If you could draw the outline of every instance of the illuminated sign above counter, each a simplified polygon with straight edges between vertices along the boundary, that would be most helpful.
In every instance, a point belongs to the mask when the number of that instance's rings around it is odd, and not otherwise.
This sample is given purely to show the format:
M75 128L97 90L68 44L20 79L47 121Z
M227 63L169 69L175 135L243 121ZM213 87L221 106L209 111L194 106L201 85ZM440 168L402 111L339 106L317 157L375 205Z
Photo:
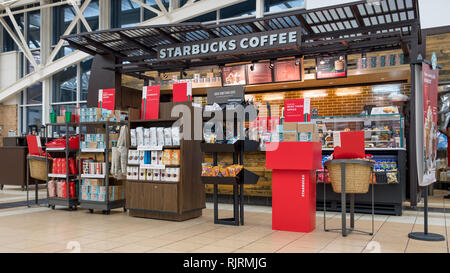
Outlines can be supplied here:
M227 54L256 51L268 49L296 47L299 47L301 43L301 28L289 28L287 29L240 35L232 35L228 37L208 40L200 42L173 44L162 46L157 48L158 58L161 61L202 57L209 56Z

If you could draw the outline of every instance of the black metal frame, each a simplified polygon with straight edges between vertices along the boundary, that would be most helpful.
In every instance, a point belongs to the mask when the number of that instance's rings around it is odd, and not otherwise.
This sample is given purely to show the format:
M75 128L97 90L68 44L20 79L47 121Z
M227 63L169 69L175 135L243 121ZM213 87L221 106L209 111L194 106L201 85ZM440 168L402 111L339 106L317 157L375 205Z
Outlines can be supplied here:
M374 233L374 215L375 211L374 204L374 184L371 176L372 198L372 232L363 231L355 229L354 220L354 208L355 194L350 194L350 228L347 228L346 223L346 214L347 210L346 195L346 164L358 164L363 165L370 166L373 174L373 163L368 161L348 159L338 159L325 162L325 166L328 166L330 164L341 164L341 221L342 225L341 229L326 229L326 192L325 187L326 183L322 183L324 184L324 231L327 232L332 231L336 231L340 230L342 232L342 236L345 237L348 235L348 231L352 232L356 232L372 236Z
M408 56L410 48L420 41L420 36L418 0L413 0L411 6L407 5L405 0L395 0L393 6L386 0L381 0L380 8L374 8L365 1L361 1L311 10L299 10L275 14L259 18L242 19L219 24L186 23L166 25L144 26L106 30L63 36L62 39L68 41L69 45L92 55L99 54L112 54L120 60L113 69L122 73L137 76L136 73L154 70L161 72L178 71L194 67L296 56L305 56L305 58L314 58L323 54L345 54L400 49ZM202 42L212 39L241 35L249 35L262 32L287 29L297 27L302 27L301 46L295 48L265 49L264 53L258 52L230 52L216 56L207 56L192 60L172 60L162 61L157 59L157 48L164 45L194 42Z

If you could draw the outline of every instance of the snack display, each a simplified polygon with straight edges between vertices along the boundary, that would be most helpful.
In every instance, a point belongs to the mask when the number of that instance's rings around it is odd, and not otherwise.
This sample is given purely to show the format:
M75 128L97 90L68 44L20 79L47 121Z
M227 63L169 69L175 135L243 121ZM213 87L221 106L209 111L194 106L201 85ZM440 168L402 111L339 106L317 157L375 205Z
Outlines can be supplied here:
M230 177L236 177L240 172L243 168L243 167L244 166L235 164L226 166L226 165L219 163L218 166L213 166L212 164L208 163L203 163L202 166L202 176L209 176Z
M397 172L397 161L393 159L379 159L375 158L375 160L374 171L380 173L385 173L387 178L387 183L398 183Z

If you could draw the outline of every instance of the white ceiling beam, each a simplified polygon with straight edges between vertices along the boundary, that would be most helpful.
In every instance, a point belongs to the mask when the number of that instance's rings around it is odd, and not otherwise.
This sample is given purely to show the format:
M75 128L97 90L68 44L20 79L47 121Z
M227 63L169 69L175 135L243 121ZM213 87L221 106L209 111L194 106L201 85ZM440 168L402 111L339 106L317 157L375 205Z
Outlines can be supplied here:
M47 63L49 63L53 61L56 56L63 45L64 44L64 40L60 39L59 40L57 44L51 53L47 60ZM76 26L79 19L79 14L77 13L74 18L69 25L65 31L63 35L63 36L66 35L70 34L75 26ZM80 9L81 13L85 11L90 2L90 0L88 0L84 2Z
M36 71L38 68L38 66L28 46L27 42L22 33L16 21L14 16L13 16L9 7L5 7L7 13L16 31L16 34L19 38L21 41L22 45L21 47L19 43L18 45L23 51L24 52L29 56L28 59Z
M26 88L32 85L61 71L67 67L77 63L91 56L88 54L81 51L76 51L53 62L47 65L42 67L37 71L31 73L20 79L8 87L7 87L0 91L0 102L16 94Z
M182 7L174 10L170 13L155 17L143 22L142 25L156 25L163 24L178 23L216 10L240 3L246 0L223 0L219 1L215 0L202 0L192 3L191 5Z
M74 8L79 19L81 19L82 22L88 32L92 32L92 30L89 24L86 20L83 14L84 13L80 11L80 9L75 1L76 0L71 0L69 1ZM85 3L87 2L88 4L92 1L90 0L86 0Z
M155 0L155 1L160 9L162 13L167 13L167 10L161 1L162 0Z
M152 7L140 1L136 0L131 0L140 6L153 12L157 14L158 15L162 15L163 13L159 10Z
M20 79L13 84L1 90L0 91L0 102L20 92L24 89L40 81L53 75L66 68L82 61L90 57L90 55L81 51L75 51L75 52L52 62L37 71L31 73ZM144 25L178 23L209 12L232 5L243 2L245 0L224 0L220 1L212 0L203 0L194 3L188 7L182 7L174 10L171 14L174 14L173 21L169 21L168 17L164 15L153 18L137 25Z
M28 54L23 47L22 43L11 28L9 26L3 18L0 18L0 23L8 33L16 44L17 44L24 54L25 56L29 61L34 60L33 56Z

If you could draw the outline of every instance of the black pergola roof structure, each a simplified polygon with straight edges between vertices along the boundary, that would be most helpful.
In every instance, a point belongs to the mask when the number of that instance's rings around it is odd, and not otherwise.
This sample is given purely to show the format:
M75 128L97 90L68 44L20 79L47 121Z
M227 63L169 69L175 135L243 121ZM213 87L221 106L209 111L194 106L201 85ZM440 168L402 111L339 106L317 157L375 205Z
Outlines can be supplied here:
M356 53L401 49L408 56L412 46L416 46L421 39L420 34L420 24L417 0L380 0L377 4L364 1L311 10L299 10L272 15L261 18L254 18L232 21L220 24L186 23L170 25L162 25L144 26L116 29L69 35L62 37L72 47L94 55L99 54L103 55L112 54L119 60L114 70L126 74L133 74L148 71L168 72L209 65L217 65L236 62L261 60L294 56L303 56L309 59L321 54ZM288 50L268 50L263 53L234 52L212 57L199 57L195 59L163 61L157 59L157 47L165 45L192 42L198 42L217 38L290 28L297 27L302 27L301 47Z

